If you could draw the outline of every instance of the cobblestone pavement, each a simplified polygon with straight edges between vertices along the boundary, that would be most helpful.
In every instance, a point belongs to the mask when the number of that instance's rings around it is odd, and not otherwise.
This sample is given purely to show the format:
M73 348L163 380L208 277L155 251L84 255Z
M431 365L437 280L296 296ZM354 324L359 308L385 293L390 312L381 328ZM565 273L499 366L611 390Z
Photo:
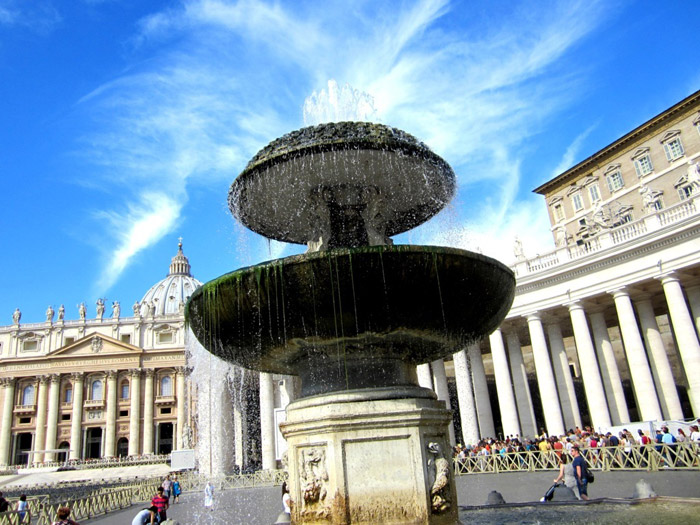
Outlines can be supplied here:
M172 505L167 515L183 525L268 525L274 523L281 509L281 496L279 487L231 490L216 493L214 512L206 511L203 506L203 494L184 494L179 505ZM537 502L552 483L556 472L548 472L486 474L461 476L456 480L460 506L484 505L489 492L496 490L500 492L507 503ZM660 496L691 498L700 498L700 474L696 471L665 471L661 472L596 472L596 482L588 488L591 498L632 498L637 481L643 478L649 482ZM138 505L126 510L81 522L91 525L130 525L132 518L146 505Z

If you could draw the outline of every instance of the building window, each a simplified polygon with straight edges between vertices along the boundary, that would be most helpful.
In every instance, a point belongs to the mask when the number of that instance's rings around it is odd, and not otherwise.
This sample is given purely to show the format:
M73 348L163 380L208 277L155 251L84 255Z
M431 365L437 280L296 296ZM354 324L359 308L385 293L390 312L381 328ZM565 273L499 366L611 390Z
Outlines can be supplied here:
M67 387L64 392L64 403L71 403L72 401L72 389L71 387Z
M71 419L71 414L62 414L61 417L61 421L70 421Z
M123 399L129 399L129 385L128 381L123 381L121 385L120 394L120 398Z
M676 160L684 155L684 151L680 135L680 131L673 131L666 134L662 142L667 159L670 162Z
M26 385L22 391L21 405L34 405L34 385Z
M581 211L583 208L583 201L582 197L580 193L576 193L572 195L572 202L574 209L575 212Z
M637 175L641 177L650 173L653 172L653 166L649 155L645 154L634 159L634 164Z
M171 408L167 407L169 408L164 408L160 409L160 414L162 415L166 415L171 414Z
M556 223L565 219L565 214L563 208L561 204L556 204L553 209L554 210L553 212Z
M129 411L127 410L120 410L119 413L119 417L128 417Z
M161 378L160 385L161 396L172 396L172 382L170 376L165 376Z
M75 337L67 337L66 336L64 345L69 345L75 342Z
M624 181L621 174L619 169L611 172L606 175L606 178L610 192L614 192L624 187Z
M596 202L600 200L601 200L600 192L599 187L597 184L592 184L594 185L589 186L589 193L591 201L592 202Z
M90 400L102 400L102 381L98 380L94 380L91 385Z
M682 201L687 199L694 195L695 192L693 186L689 184L687 184L677 188L680 198Z
M19 420L19 424L31 424L32 422L32 418L30 417L20 417Z
M631 213L625 213L627 214L620 215L618 218L618 224L623 224L627 223L632 222L633 218Z
M23 351L36 351L38 348L38 341L36 340L25 340L22 347Z
M173 333L171 332L160 332L159 334L158 332L157 340L159 344L168 344L173 342Z
M131 334L123 334L120 336L120 340L124 343L130 344L131 342Z

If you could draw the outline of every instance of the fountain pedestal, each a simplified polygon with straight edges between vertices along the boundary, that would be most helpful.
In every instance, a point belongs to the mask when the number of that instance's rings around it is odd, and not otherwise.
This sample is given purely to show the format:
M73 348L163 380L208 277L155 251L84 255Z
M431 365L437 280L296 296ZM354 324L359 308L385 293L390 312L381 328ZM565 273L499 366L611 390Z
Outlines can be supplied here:
M287 460L292 501L292 522L308 524L375 524L379 523L452 524L457 523L457 500L449 462L450 454L448 431L451 413L431 390L409 386L403 387L365 389L308 397L290 404L287 408L287 421L280 426L288 445Z

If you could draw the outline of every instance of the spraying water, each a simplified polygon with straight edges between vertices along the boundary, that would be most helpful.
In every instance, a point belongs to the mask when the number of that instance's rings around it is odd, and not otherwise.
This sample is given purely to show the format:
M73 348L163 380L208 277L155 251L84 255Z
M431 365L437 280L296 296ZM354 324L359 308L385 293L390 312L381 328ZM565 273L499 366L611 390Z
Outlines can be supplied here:
M347 83L340 89L336 80L332 79L328 81L328 88L315 91L305 100L303 108L303 117L305 126L310 126L328 122L355 121L378 121L377 111L374 105L374 98L369 94L354 88Z

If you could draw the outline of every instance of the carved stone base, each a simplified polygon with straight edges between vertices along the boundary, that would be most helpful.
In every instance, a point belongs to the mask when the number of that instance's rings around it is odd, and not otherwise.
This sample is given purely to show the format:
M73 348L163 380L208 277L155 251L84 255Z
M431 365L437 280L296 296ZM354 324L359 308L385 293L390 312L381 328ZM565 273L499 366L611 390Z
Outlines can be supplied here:
M292 524L457 524L457 501L450 460L451 456L447 429L452 415L430 390L418 387L387 388L354 390L346 393L321 395L302 399L287 406L287 421L280 426L288 445L289 488L292 499Z

